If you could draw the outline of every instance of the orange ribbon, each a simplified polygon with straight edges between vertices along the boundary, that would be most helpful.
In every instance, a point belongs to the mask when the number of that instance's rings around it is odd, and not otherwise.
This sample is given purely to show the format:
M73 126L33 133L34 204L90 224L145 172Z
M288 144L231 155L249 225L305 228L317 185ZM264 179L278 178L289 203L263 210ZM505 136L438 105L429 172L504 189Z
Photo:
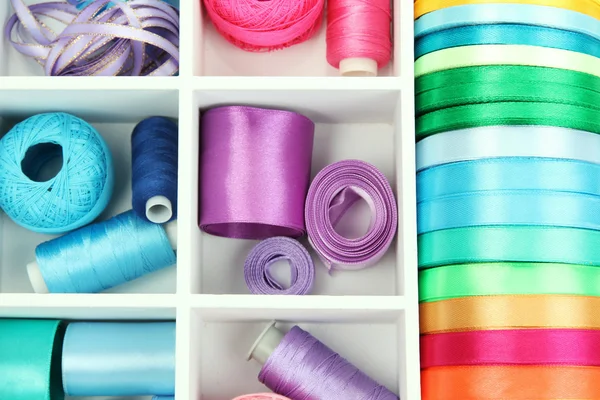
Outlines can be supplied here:
M560 8L586 14L600 20L600 2L597 0L417 0L414 2L415 18L416 19L425 14L441 9L454 6L476 4L504 3L538 5ZM540 9L540 14L544 11Z
M600 367L546 366L476 366L474 367L434 367L425 369L421 373L422 389L422 400L515 400L594 399L600 399Z
M420 303L420 334L426 334L478 330L512 329L519 328L559 328L600 329L600 297L561 295L496 295L492 296L478 296L450 299L441 301Z

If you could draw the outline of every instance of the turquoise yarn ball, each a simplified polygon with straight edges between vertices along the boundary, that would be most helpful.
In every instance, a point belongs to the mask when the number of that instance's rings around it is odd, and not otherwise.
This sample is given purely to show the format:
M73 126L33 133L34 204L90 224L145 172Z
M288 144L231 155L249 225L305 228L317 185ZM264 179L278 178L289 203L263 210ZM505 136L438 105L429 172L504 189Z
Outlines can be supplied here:
M53 234L64 233L81 227L93 221L106 207L112 194L114 179L114 174L111 153L101 136L91 125L81 119L67 113L48 113L34 116L18 124L0 140L0 206L13 221L26 228L36 232Z

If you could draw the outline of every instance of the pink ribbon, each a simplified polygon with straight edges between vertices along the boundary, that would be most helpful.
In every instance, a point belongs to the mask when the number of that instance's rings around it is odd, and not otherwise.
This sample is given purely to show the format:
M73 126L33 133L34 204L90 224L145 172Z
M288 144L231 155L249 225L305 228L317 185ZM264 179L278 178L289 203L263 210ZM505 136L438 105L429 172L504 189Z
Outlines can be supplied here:
M421 368L444 366L495 365L562 365L585 366L600 366L600 330L562 329L516 329L512 330L495 330L443 333L421 336Z

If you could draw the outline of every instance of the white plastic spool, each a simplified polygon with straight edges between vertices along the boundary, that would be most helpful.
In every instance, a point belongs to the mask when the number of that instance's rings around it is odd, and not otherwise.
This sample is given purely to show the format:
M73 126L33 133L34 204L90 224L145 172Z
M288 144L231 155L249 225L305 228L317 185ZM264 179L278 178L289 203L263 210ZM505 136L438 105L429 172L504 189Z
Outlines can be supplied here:
M353 77L373 77L377 76L378 69L378 65L377 61L372 59L366 58L346 58L348 59L341 60L339 65L339 69L342 76Z
M37 261L29 262L26 267L29 279L35 293L42 294L48 294L49 291L43 277ZM177 250L177 221L173 221L163 225L169 241L173 250Z
M262 365L264 365L267 360L279 345L283 339L285 335L283 332L275 327L276 322L272 321L263 331L259 336L252 346L247 356L247 361L254 359Z
M161 195L156 195L147 200L146 205L146 216L148 220L154 223L161 224L165 223L171 219L173 215L172 204L170 200L166 197Z

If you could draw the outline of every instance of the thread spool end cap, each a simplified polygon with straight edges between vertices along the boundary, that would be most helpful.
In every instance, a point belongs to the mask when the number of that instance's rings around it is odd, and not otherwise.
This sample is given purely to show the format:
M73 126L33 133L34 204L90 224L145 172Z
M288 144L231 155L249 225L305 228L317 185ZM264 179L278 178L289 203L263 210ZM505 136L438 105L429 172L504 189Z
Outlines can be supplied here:
M154 196L147 200L146 205L146 216L148 220L154 223L160 224L165 223L171 219L173 214L171 201L165 196L157 195L159 196Z
M173 250L177 250L178 235L177 234L177 222L178 221L174 220L163 225L163 227Z
M276 321L272 321L263 331L259 336L252 346L247 356L247 361L254 359L262 365L264 365L269 357L281 342L285 336L284 333L275 327Z
M42 294L48 294L49 291L41 273L41 271L37 262L34 261L27 264L27 271L29 279L35 293Z
M378 65L376 60L371 59L367 58L346 58L348 59L341 60L339 65L339 69L342 76L353 77L373 77L377 76L378 69Z

